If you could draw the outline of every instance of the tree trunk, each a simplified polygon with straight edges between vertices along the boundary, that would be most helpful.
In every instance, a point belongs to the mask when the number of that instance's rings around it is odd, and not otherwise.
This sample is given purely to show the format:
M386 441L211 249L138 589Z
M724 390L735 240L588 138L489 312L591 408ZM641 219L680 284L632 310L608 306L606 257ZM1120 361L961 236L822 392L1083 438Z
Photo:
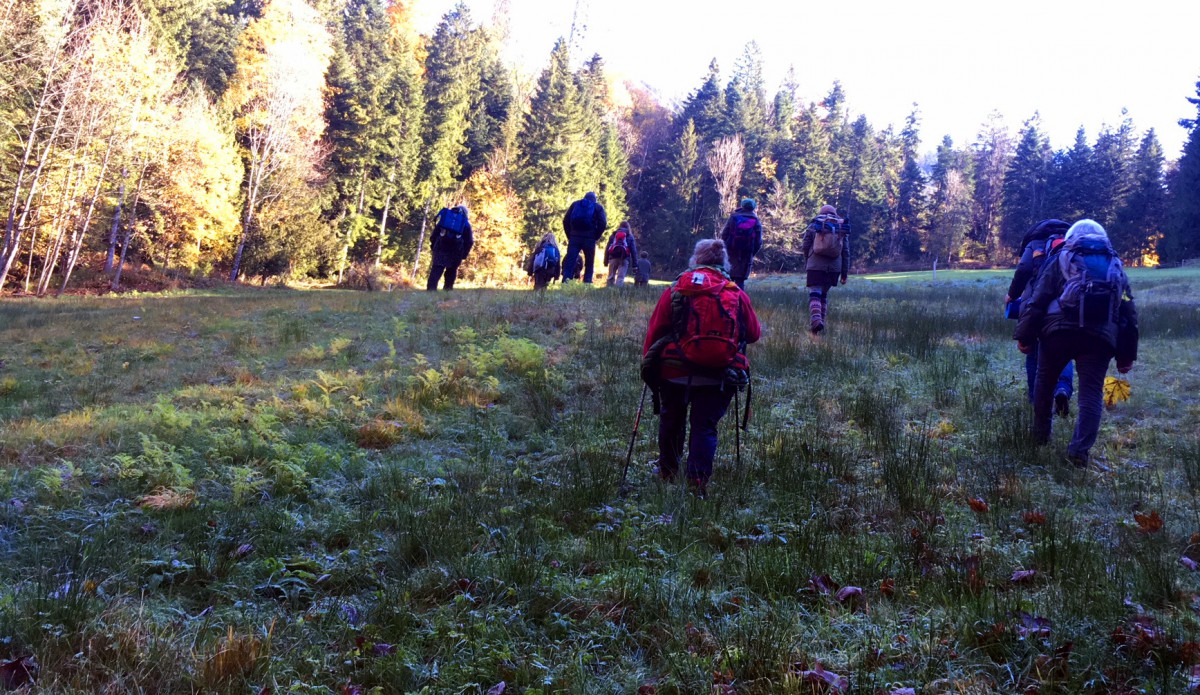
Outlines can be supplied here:
M391 203L394 193L392 188L394 181L396 167L394 162L388 177L388 190L383 211L381 217L380 227L374 267L378 271L381 267L383 250L386 242L386 238L387 220Z
M133 201L130 212L130 220L121 245L121 252L112 283L109 288L113 291L117 291L120 286L121 277L125 263L127 252L136 233L137 215L137 207L140 201L140 194L145 173L149 165L148 161L144 160L137 184Z
M79 229L64 275L63 283L54 296L59 297L65 290L75 267L89 226L95 210L95 205L105 179L112 149L112 139L110 138L107 145L105 154L94 191L90 201L87 213Z
M426 234L427 220L428 214L432 200L432 195L425 203L423 211L418 244L415 255L412 276L415 279L418 273L420 257Z
M113 270L113 266L121 216L124 203L125 191L125 185L128 174L128 169L122 166L121 179L117 200L117 204L110 231L108 246L104 268L104 273L109 275Z

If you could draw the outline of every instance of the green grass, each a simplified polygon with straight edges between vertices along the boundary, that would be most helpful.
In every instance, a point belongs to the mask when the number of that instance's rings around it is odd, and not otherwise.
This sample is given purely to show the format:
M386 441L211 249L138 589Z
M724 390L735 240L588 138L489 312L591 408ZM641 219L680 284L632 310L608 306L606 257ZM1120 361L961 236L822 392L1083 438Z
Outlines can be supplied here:
M1144 335L1131 400L1106 413L1097 450L1109 471L1082 475L1060 461L1070 427L1057 421L1054 443L1041 449L1028 445L1023 365L1000 311L1008 273L955 271L856 277L831 293L829 333L811 338L800 276L777 276L750 286L766 334L750 351L755 367L754 418L737 468L730 420L724 423L710 500L701 502L650 477L656 419L647 415L635 448L631 496L615 494L640 388L637 371L646 320L660 289L363 293L273 290L0 303L0 576L0 660L34 655L47 692L344 692L349 685L386 692L482 693L503 680L509 693L590 692L823 692L811 682L816 665L847 678L850 692L873 693L908 686L923 692L1183 692L1198 652L1197 579L1178 559L1200 557L1200 271L1133 271ZM1143 534L1134 515L1156 511L1163 530Z

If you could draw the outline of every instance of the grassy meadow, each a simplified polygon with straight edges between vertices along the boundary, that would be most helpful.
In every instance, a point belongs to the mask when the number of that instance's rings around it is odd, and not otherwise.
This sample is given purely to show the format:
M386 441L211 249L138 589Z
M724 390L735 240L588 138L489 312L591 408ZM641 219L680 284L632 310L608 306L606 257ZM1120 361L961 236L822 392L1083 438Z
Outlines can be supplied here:
M1200 676L1200 271L1132 272L1143 336L1130 399L1106 413L1095 454L1103 468L1081 473L1062 460L1071 426L1057 419L1051 447L1030 446L1023 364L1000 308L1009 272L939 272L857 277L831 293L828 332L811 337L800 276L776 276L750 285L765 337L749 351L754 367L753 418L736 465L733 418L726 418L708 501L650 477L657 420L647 412L635 447L631 495L616 492L642 385L637 376L645 324L660 289L363 293L250 289L0 303L0 691L36 680L39 691L62 693L785 693L1188 692Z

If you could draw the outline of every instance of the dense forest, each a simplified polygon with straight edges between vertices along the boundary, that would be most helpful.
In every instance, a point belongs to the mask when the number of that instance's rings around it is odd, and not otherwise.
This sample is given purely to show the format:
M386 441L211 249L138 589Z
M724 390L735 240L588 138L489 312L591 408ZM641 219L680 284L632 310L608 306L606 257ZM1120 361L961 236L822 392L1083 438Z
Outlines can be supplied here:
M759 198L766 236L760 269L795 269L803 223L825 201L845 210L854 227L855 265L862 267L1010 264L1023 233L1041 217L1093 217L1105 225L1128 263L1176 262L1200 256L1200 119L1180 123L1191 134L1178 160L1126 117L1093 135L1081 129L1068 149L1054 149L1034 113L1014 131L995 113L968 144L941 138L932 157L922 141L918 106L898 130L849 113L850 98L835 82L819 102L804 102L791 78L770 95L757 45L750 44L726 75L714 60L701 84L678 106L668 106L649 88L610 80L601 56L572 56L568 41L558 40L539 75L529 79L502 58L507 32L506 3L484 22L459 4L426 37L414 29L411 8L400 0L0 0L0 196L6 217L0 256L0 290L42 295L62 293L81 272L119 288L123 268L144 266L234 279L318 277L363 287L381 272L416 275L428 261L429 222L442 205L466 204L476 231L476 251L463 269L468 281L502 283L517 278L522 257L534 238L554 230L570 201L593 189L615 222L627 218L660 269L682 265L695 238L713 234L741 195Z

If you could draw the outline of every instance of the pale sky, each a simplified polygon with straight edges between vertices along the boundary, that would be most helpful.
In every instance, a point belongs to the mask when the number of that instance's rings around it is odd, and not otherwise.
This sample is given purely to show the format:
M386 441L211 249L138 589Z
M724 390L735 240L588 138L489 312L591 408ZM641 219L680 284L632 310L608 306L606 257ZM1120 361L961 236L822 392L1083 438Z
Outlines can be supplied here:
M1081 124L1092 143L1104 124L1118 125L1126 108L1139 136L1153 126L1169 160L1178 158L1186 133L1177 120L1196 116L1196 108L1187 102L1200 78L1200 0L1090 0L1007 0L999 3L964 0L750 0L579 0L580 20L572 57L575 64L599 52L613 77L646 83L670 106L699 86L713 57L717 58L725 82L748 40L756 40L763 55L768 98L772 98L789 66L794 67L802 101L820 100L835 80L841 80L851 115L865 114L873 125L901 127L914 102L918 103L923 150L932 151L946 133L960 146L972 141L991 111L999 111L1014 134L1036 110L1054 149L1069 148ZM511 25L508 55L535 76L547 62L554 40L569 33L576 0L509 0ZM415 0L418 29L427 34L456 0ZM489 23L497 0L466 0L476 22Z

